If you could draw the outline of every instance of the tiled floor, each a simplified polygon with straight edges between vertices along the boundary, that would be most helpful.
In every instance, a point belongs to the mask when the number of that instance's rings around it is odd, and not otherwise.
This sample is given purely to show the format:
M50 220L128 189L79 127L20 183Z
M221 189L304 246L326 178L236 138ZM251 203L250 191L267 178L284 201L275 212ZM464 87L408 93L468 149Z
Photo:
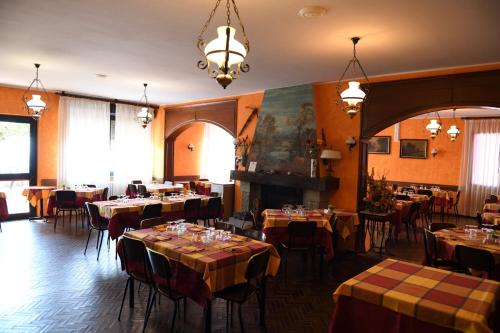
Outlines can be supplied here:
M125 306L121 323L117 319L119 308L126 277L114 255L114 241L109 252L104 244L99 262L96 262L95 233L86 256L82 255L88 233L80 228L76 233L74 225L58 226L57 233L53 232L52 224L23 221L2 223L3 231L0 236L0 332L138 332L142 330L145 299L147 295L147 289L143 287L140 291L134 310ZM354 255L348 254L336 260L334 267L326 271L322 279L310 270L304 270L300 256L290 256L288 280L286 284L281 277L268 282L267 317L267 332L325 332L334 306L330 295L340 283L376 263L380 258L373 254ZM160 306L153 310L147 332L168 332L173 307L167 299L162 299ZM203 310L193 302L188 302L186 321L180 319L176 325L175 332L201 332L203 325ZM420 262L423 257L421 237L418 244L408 245L405 239L390 248L390 252L398 258ZM243 305L245 332L264 332L258 325L258 310L254 299L249 304ZM225 303L216 300L213 312L213 332L225 332ZM235 316L233 331L239 331L237 316Z

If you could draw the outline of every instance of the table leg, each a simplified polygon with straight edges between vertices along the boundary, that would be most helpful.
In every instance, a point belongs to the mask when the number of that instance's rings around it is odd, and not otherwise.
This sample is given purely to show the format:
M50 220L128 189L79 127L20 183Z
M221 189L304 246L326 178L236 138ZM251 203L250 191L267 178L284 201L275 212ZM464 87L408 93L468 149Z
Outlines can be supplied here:
M211 300L208 300L207 303L205 310L205 331L206 333L210 333L211 331L211 322L212 308L212 304Z
M129 304L130 308L133 308L134 306L134 279L132 278L130 279L129 300Z
M444 205L441 205L441 222L444 222L444 207L445 209Z
M37 200L37 203L35 207L35 216L33 217L29 217L29 220L32 221L37 220L41 220L46 221L46 220L43 215L43 198L40 198L39 203ZM40 215L38 215L39 205L40 207Z

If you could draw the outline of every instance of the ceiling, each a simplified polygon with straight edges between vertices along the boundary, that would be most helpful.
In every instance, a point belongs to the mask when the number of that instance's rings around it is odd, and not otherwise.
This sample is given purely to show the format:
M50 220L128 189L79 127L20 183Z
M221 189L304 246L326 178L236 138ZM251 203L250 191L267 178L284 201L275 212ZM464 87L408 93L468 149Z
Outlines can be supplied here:
M147 81L150 100L155 103L168 104L233 95L311 82L336 81L352 55L351 36L358 35L362 37L358 47L358 56L369 76L478 64L500 63L500 45L498 41L500 0L383 0L335 0L236 0L251 44L251 49L247 59L252 69L224 90L195 65L201 58L195 44L202 26L216 0L72 0L0 0L0 85L28 86L34 75L33 62L41 62L40 76L47 89L130 100L138 100L142 94L142 83ZM298 17L297 12L306 5L319 5L329 9L325 16L312 19ZM209 27L207 40L215 38L215 27L224 23L223 11L219 11L214 23ZM107 74L108 78L98 78L95 74ZM239 30L236 37L242 37Z
M463 108L461 109L456 109L455 114L455 118L463 118L492 117L500 117L500 109L492 108ZM438 112L440 118L453 118L453 109L448 109L446 110L442 110ZM431 112L426 114L418 115L410 119L428 119L435 118L436 112Z

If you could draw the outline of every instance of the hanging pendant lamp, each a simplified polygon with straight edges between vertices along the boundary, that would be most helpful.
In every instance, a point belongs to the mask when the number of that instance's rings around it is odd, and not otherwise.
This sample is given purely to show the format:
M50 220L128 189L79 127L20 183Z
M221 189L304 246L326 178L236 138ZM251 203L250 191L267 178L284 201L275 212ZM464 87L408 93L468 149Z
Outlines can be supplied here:
M25 108L27 112L33 119L38 120L42 116L43 112L48 110L47 106L49 99L49 97L39 77L39 70L40 64L34 64L36 71L36 75L29 86L25 91L22 98Z
M447 132L447 133L449 136L451 141L455 141L458 136L459 136L460 132L456 125L451 125ZM454 123L456 121L455 114L456 109L453 109L453 119Z
M441 130L442 126L441 125L441 120L438 112L436 112L437 119L431 119L429 124L426 127L426 131L427 129L430 133L431 140L432 139L433 139L438 135Z
M244 62L245 58L249 51L250 45L236 5L235 0L226 0L226 25L217 28L218 37L207 43L203 35L206 31L222 0L217 0L215 5L198 38L197 46L203 55L204 59L197 62L197 67L203 70L207 69L209 76L216 79L219 84L225 89L235 79L239 78L240 72L249 72L249 65ZM243 44L235 39L236 29L231 26L231 3L233 10L237 17L243 36Z
M361 37L352 37L351 40L353 44L353 58L349 62L343 73L338 81L336 88L340 103L341 103L345 112L352 118L360 111L363 103L366 99L369 86L369 80L363 68L356 55L356 45L359 41ZM349 69L350 67L355 74L357 64L366 82L361 90L360 82L352 80L348 82L348 88L342 91L344 77Z
M145 104L145 106L142 106L140 111L137 113L136 117L139 122L142 126L143 128L147 128L148 124L152 122L154 117L150 110L146 89L147 91L147 83L144 83L144 93L140 100L139 99L139 104Z

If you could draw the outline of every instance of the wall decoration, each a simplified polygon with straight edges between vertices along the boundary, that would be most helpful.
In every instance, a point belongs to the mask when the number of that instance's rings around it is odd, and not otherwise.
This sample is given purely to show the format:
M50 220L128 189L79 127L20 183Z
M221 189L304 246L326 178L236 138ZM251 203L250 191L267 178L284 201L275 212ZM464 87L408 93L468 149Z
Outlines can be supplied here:
M370 139L368 143L368 153L375 154L390 154L391 137L389 136L375 136L371 138Z
M310 176L310 157L308 153L308 140L316 142L317 135L313 99L312 86L308 84L298 86L266 90L264 96L263 103L259 115L252 146L249 155L249 161L257 161L259 170L296 174L306 176Z
M424 139L400 139L400 158L406 158L427 159L427 150L428 140Z

